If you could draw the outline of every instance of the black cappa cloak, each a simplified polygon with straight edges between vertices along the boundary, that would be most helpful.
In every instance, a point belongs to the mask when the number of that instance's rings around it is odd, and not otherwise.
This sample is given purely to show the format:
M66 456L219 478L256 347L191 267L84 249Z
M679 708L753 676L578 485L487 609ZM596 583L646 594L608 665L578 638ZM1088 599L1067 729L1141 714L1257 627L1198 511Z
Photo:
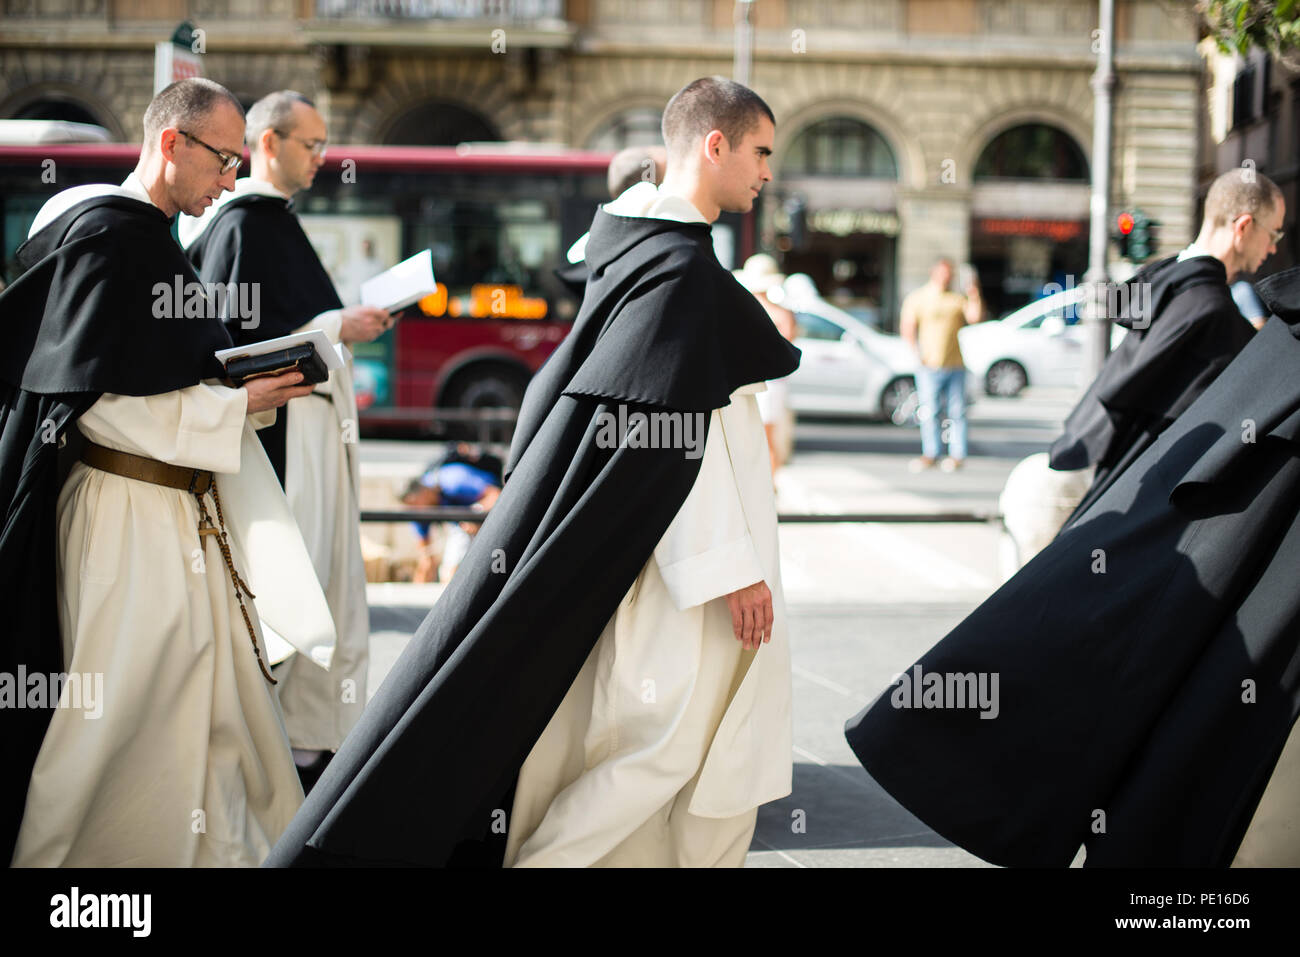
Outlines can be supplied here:
M1117 298L1121 314L1112 319L1129 330L1065 423L1064 432L1050 448L1051 468L1070 471L1096 465L1093 483L1065 527L1074 522L1208 386L1252 338L1255 330L1240 314L1229 292L1223 262L1208 256L1194 256L1179 263L1174 256L1143 268L1128 282ZM1138 290L1144 284L1150 284L1150 312L1139 311L1138 306L1147 300Z
M336 289L286 198L249 193L230 200L217 209L201 233L187 248L187 254L203 282L258 285L259 308L255 317L230 314L223 317L234 344L244 345L290 334L322 312L342 308ZM280 409L274 424L257 432L282 488L285 482L286 430L290 409L288 404Z
M589 272L586 261L580 261L575 263L568 263L553 270L555 275L567 289L580 299L583 297Z
M170 233L169 220L154 206L116 194L85 200L62 214L19 247L17 258L26 271L0 295L0 328L4 329L5 347L0 353L0 502L5 512L0 538L0 604L6 616L0 672L8 675L62 672L63 664L56 600L56 503L62 485L58 450L71 431L70 453L78 444L72 424L104 393L141 396L177 390L223 373L213 354L231 342L216 318L185 318L172 301L155 312L161 294L171 297L178 275L184 284L198 280ZM0 707L0 764L4 769L0 798L0 855L10 860L23 812L29 779L52 709Z
M687 496L700 467L679 449L603 448L597 438L604 418L626 403L629 412L681 411L709 416L740 385L783 376L797 368L798 351L781 337L762 308L715 259L709 225L614 216L601 211L596 214L586 255L592 273L573 330L529 385L520 414L503 491L458 570L267 860L268 866L501 864L503 829L519 768L575 678L597 639Z
M895 686L847 723L846 737L864 766L887 791L937 832L986 860L1002 865L1067 866L1082 843L1090 866L1226 866L1233 858L1300 709L1300 590L1295 587L1300 548L1300 269L1260 283L1260 296L1281 319L1273 319L1189 408L1098 498L1092 508L918 661L923 674L999 674L999 716L983 720L976 709L894 707Z

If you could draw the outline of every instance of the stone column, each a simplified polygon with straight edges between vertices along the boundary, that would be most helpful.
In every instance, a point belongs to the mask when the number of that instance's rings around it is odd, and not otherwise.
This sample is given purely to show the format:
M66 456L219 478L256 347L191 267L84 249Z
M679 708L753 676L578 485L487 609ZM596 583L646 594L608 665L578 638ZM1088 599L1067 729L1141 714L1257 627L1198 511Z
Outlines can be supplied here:
M898 205L900 228L897 245L897 280L900 300L927 281L930 269L936 259L942 256L950 257L957 266L966 261L969 255L970 192L966 189L948 185L900 191Z

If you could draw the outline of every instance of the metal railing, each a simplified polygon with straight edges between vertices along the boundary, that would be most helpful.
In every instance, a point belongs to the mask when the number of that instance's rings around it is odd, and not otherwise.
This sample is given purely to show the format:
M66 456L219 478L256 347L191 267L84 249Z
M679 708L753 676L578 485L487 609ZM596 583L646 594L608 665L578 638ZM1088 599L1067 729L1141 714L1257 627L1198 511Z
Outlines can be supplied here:
M399 408L362 414L362 428L372 427L382 430L395 428L413 430L424 438L452 441L459 439L486 445L496 443L508 445L512 437L518 414L517 410L506 408L463 409L459 408ZM459 436L443 436L435 426L449 424L472 424L478 433L476 439L464 439Z
M1003 518L998 512L975 511L950 511L933 513L921 512L912 513L894 512L877 513L859 512L827 513L778 513L778 522L789 524L876 523L885 524L936 524L947 523L970 524L1000 524ZM487 518L488 512L467 507L398 507L378 509L362 509L360 518L361 522L467 522L480 523Z
M320 19L348 19L484 20L525 22L562 19L565 13L563 0L315 0L315 14Z
M973 510L934 512L839 512L833 513L779 512L778 523L789 524L876 523L885 524L1001 524L1003 516L998 512ZM396 409L383 413L381 422L386 425L414 425L427 434L435 423L473 423L479 428L479 444L489 445L492 428L499 425L508 436L512 433L518 412L508 408L468 409L450 408ZM422 507L402 506L361 510L360 521L364 523L417 522L463 522L480 523L486 519L488 512L469 507L451 506Z

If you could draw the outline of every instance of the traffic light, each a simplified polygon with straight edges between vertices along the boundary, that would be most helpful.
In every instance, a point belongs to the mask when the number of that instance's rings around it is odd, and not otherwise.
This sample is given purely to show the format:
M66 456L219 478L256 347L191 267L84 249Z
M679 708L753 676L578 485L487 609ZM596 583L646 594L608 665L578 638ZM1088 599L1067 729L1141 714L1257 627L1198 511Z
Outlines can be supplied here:
M1137 263L1143 263L1155 253L1158 224L1139 209L1119 213L1117 218L1115 239L1121 257Z
M1117 221L1117 232L1115 238L1121 258L1127 259L1129 255L1130 238L1134 228L1134 218L1132 213L1126 211L1119 214Z
M1134 212L1134 225L1129 241L1129 253L1132 260L1139 263L1144 262L1154 254L1156 245L1156 223L1139 210Z

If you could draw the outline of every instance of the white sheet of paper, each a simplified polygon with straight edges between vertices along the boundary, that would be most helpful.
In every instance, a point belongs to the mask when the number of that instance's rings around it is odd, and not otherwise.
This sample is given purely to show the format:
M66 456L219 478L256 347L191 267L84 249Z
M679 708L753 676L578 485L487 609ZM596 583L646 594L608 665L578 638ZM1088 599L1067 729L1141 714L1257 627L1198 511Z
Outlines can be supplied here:
M376 276L362 283L360 287L361 304L382 308L392 312L402 309L435 292L436 286L433 269L431 251L426 249Z
M223 367L232 359L239 357L263 355L305 343L311 343L329 371L343 368L345 364L343 353L331 343L327 335L321 329L314 329L307 332L302 332L246 345L219 350L214 354Z

